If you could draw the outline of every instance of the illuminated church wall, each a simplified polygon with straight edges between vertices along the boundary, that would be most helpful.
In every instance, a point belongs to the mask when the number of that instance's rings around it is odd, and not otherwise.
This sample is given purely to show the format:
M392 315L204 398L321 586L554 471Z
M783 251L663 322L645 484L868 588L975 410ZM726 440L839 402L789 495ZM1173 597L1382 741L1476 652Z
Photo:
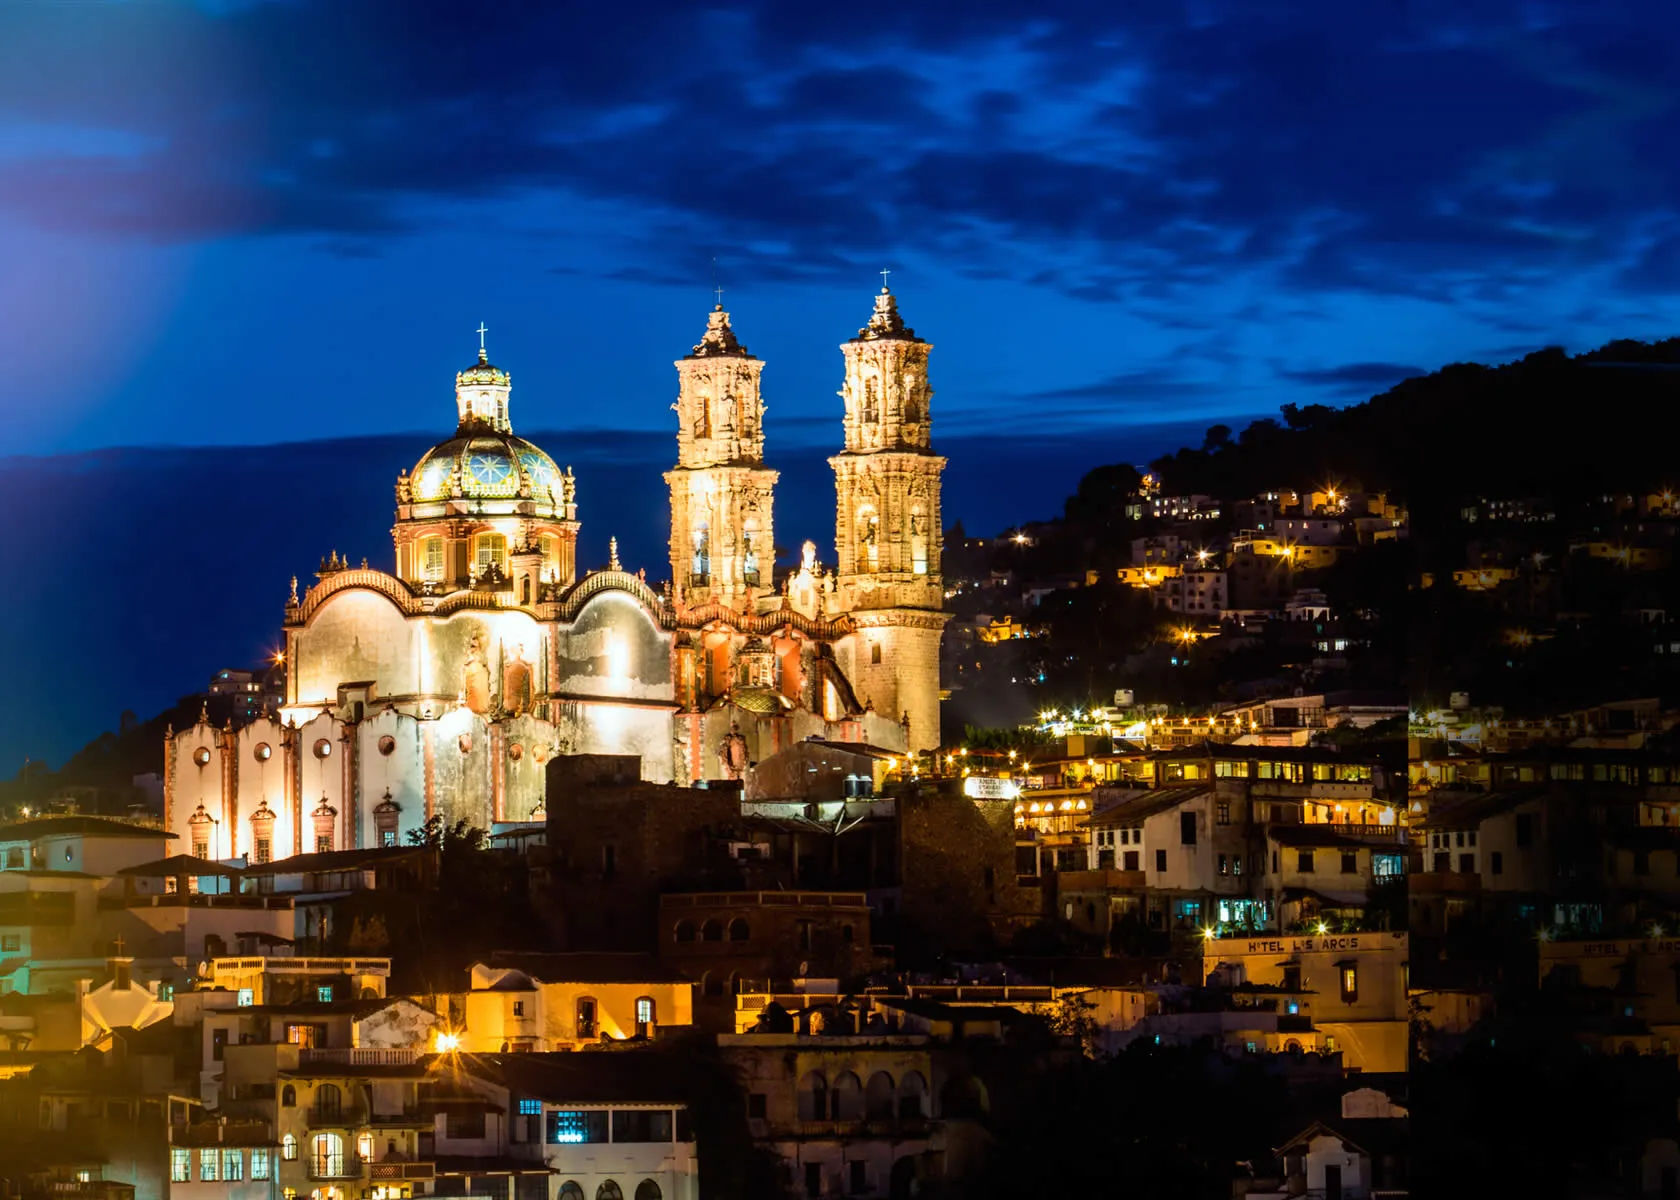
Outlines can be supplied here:
M293 639L290 701L304 706L338 702L338 686L351 682L375 682L378 697L411 696L421 691L415 627L387 597L369 590L353 589L330 595Z
M364 847L381 845L378 807L388 797L399 809L395 823L396 845L407 845L409 832L420 828L426 819L423 723L409 714L390 708L384 708L365 718L355 731L359 770L359 795L357 799L357 842Z
M237 816L242 825L239 834L239 853L250 854L254 846L253 814L265 812L275 815L271 837L275 856L291 852L295 839L293 811L287 779L295 754L295 743L277 721L263 717L239 730L235 752L237 771ZM190 852L190 846L177 846L172 852Z
M527 715L503 721L500 750L504 765L504 794L501 819L508 821L542 820L533 814L543 802L546 788L546 764L556 751L558 732L552 723Z
M675 696L671 668L671 637L656 624L637 600L626 593L604 592L588 601L568 628L562 628L555 638L554 692L567 697L599 696L643 700L672 701Z
M492 794L491 763L491 727L481 716L464 709L457 709L430 725L428 732L433 738L433 779L434 811L450 826L463 819L482 828L487 826L488 802Z

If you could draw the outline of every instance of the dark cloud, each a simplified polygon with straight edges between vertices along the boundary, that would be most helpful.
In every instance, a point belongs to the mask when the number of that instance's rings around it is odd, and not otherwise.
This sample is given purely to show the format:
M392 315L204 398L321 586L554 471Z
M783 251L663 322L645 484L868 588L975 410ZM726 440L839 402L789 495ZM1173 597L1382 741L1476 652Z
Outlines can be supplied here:
M269 4L13 5L0 12L0 110L37 129L131 134L142 148L109 155L0 153L0 205L46 227L171 240L304 231L355 254L419 228L415 206L551 193L612 205L633 244L638 223L659 225L658 247L621 267L623 280L689 278L669 257L672 243L747 246L766 279L831 280L883 255L912 251L959 264L971 277L1031 279L1087 302L1149 305L1168 325L1198 321L1200 305L1179 292L1239 281L1298 293L1351 292L1503 313L1558 274L1624 261L1627 287L1658 291L1677 269L1672 233L1653 241L1652 222L1675 222L1680 166L1671 149L1680 87L1680 12L1569 6L1524 32L1461 7L1203 3L1192 14L1175 6L897 4L860 22L848 11L745 0L717 9L657 2L580 9L500 0L465 11L433 0L381 0L345 8L301 1Z
M1428 373L1423 368L1383 362L1354 362L1331 367L1316 369L1285 369L1278 372L1280 377L1290 382L1324 389L1337 393L1350 393L1367 395L1385 390L1404 380Z

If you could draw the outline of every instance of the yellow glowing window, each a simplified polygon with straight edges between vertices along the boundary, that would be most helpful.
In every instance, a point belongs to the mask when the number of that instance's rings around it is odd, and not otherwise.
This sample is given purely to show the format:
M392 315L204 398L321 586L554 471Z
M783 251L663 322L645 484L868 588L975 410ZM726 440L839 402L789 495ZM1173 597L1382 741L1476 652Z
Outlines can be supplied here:
M480 573L493 564L499 571L505 573L507 566L507 541L505 536L499 533L490 532L477 535L473 541L475 567Z
M442 580L444 572L444 543L441 537L429 537L421 540L419 546L418 559L423 579L433 581Z

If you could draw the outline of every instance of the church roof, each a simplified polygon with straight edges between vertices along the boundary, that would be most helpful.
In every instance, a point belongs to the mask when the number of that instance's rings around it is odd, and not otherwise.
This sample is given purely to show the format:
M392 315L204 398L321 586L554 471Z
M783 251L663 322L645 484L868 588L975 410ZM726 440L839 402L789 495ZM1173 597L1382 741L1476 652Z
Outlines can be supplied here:
M919 342L913 330L907 326L897 308L896 299L884 285L879 294L875 297L874 310L867 324L860 329L853 341L896 340Z
M509 433L486 429L456 431L458 435L426 451L410 475L413 498L417 504L451 499L453 478L458 471L462 496L469 499L512 499L520 497L523 482L529 481L531 497L539 503L557 508L564 503L564 476L552 458L535 444Z
M738 339L730 324L729 315L720 304L708 315L707 329L700 342L694 346L690 354L684 357L690 359L717 357L752 358L751 354Z
M457 385L473 385L510 386L511 380L509 373L489 363L486 352L481 346L477 362L465 370L457 373Z

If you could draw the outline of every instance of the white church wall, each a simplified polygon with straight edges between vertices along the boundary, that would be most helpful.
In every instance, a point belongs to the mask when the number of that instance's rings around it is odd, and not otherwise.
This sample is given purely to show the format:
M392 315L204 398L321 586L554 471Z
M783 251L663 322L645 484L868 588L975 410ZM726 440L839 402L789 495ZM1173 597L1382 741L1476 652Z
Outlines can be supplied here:
M503 726L503 748L506 787L504 808L505 820L522 821L531 819L531 812L543 801L546 787L546 763L555 751L558 735L554 724L527 715L507 719Z
M641 760L641 778L650 782L669 782L674 776L674 765L671 711L664 708L643 707L606 702L586 702L576 706L576 717L571 721L573 753L639 755Z
M295 835L291 807L287 799L285 732L278 722L270 718L259 718L238 731L236 743L238 850L240 854L250 856L256 842L251 816L265 804L275 815L272 836L272 854L290 853Z
M430 621L422 636L422 689L426 694L442 697L442 705L459 704L483 716L499 709L522 712L533 704L543 685L544 628L528 614L516 611L496 612L469 611Z
M407 619L388 596L369 590L351 589L330 596L295 635L292 666L293 704L303 706L337 703L339 685L351 682L374 682L376 697L409 696L419 691L416 621Z
M171 846L171 852L193 853L192 818L200 804L211 818L208 858L217 859L229 857L231 840L224 816L224 789L222 736L220 731L206 721L200 721L193 726L176 732L165 750L171 759L167 769L173 772L169 828L180 840Z
M374 810L382 803L387 793L400 808L397 829L397 845L407 845L409 832L420 828L425 820L425 774L422 723L412 716L388 707L368 716L356 730L360 777L359 815L360 844L365 847L379 846L378 827Z
M675 697L671 666L671 636L659 627L637 599L628 593L608 590L589 599L570 626L557 631L554 655L554 691L567 696L669 701Z
M429 732L434 744L434 786L435 810L447 826L463 820L488 831L492 821L491 742L489 725L482 717L464 709L455 709L431 724Z
M302 834L301 847L305 854L316 850L316 835L312 815L324 797L338 815L334 825L334 849L347 848L340 833L346 808L343 774L343 759L347 748L343 740L345 725L330 713L322 713L301 723L298 734L301 760L301 811L298 815ZM291 847L277 839L274 851L276 859L292 854Z

